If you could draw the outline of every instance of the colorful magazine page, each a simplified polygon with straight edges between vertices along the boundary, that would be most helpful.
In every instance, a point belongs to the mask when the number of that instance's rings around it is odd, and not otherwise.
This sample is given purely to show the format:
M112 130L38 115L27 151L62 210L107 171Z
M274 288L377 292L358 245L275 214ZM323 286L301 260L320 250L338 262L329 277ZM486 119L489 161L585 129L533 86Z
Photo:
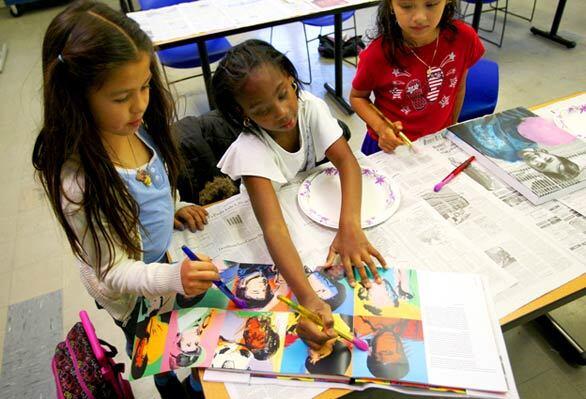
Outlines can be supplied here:
M534 203L539 204L577 190L586 186L586 142L560 128L552 121L538 116L522 107L468 121L449 127L447 137L466 152L476 156L478 162Z
M287 331L283 360L280 372L283 374L298 375L308 374L313 376L326 375L352 376L352 360L353 352L356 351L351 343L341 339L334 339L330 341L320 350L316 351L308 347L295 332L298 322L299 316L295 314L290 314ZM336 328L348 333L352 334L353 328L353 321L352 316L340 314L334 314L334 321Z
M157 315L146 319L137 324L132 357L130 374L132 379L137 379L147 375L158 374L162 369L166 369L163 362L169 326L172 313L166 313L161 315Z
M362 316L374 316L398 318L412 319L421 320L417 271L409 269L389 268L388 270L380 269L379 274L382 280L381 285L373 281L370 288L366 288L359 284L354 291L354 312L351 314Z
M193 308L191 309L182 309L172 312L171 318L165 351L165 359L168 363L161 365L169 370L186 367L208 367L211 363L220 335L220 329L227 314L222 310L206 308ZM162 368L161 372L166 370Z
M341 266L333 266L331 267L319 267L312 271L306 267L306 275L310 284L319 297L327 303L331 308L332 312L349 315L353 315L354 301L354 297L353 290L348 283L344 273L344 268ZM297 298L294 300L298 302Z
M281 275L278 271L275 265L263 264L249 264L225 261L225 265L229 267L221 274L222 279L231 290L235 296L246 301L250 309L258 311L288 311L287 306L277 299L278 294L289 298L292 296L292 292ZM238 309L232 302L228 302L227 309L232 310Z
M274 373L279 372L283 355L283 350L289 313L258 312L250 311L236 311L227 313L220 330L220 337L210 367L215 368L249 370Z
M138 324L135 340L131 370L131 378L135 379L185 367L208 367L211 363L217 344L225 315L225 311L220 309L200 308L181 309L159 315L155 315Z
M500 392L508 391L496 339L501 329L492 329L485 284L479 276L457 273L442 273L395 268L380 271L382 284L375 284L369 289L359 286L352 291L341 281L342 269L334 267L307 271L312 287L325 300L331 303L336 328L365 341L370 348L363 352L344 339L333 339L317 351L311 350L297 334L299 316L290 311L229 310L203 307L180 309L164 314L154 314L138 323L130 375L134 379L183 367L208 367L249 373L258 376L321 380L335 382L348 382L350 378L402 384L416 384ZM262 284L248 286L249 292L240 295L249 299L264 297L267 289L274 295L278 290L289 291L285 284L273 285L265 280L278 281L277 273L270 265L234 264L222 274L222 278L235 284L251 277L263 280ZM148 315L152 307L145 304L144 314ZM270 300L260 306L270 306Z
M370 348L368 352L356 350L353 353L353 374L358 377L365 378L374 378L393 381L404 381L427 384L428 380L422 322L417 320L368 316L354 316L354 330L356 335L367 342Z

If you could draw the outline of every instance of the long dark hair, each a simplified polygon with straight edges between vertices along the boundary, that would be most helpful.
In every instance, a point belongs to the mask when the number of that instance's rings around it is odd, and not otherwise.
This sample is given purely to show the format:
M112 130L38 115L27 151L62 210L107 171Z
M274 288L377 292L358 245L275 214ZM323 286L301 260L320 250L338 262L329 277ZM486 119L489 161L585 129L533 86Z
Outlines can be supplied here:
M44 122L34 146L32 161L58 219L76 256L90 264L89 256L82 246L83 237L77 236L67 221L63 209L63 200L74 203L86 216L88 233L97 256L97 263L92 265L101 280L113 266L115 244L119 245L133 258L140 259L141 251L137 230L139 209L108 156L89 106L88 95L90 90L101 86L115 69L129 62L136 62L144 52L151 57L150 101L143 117L145 129L150 133L166 164L173 194L181 163L171 132L174 109L171 96L163 84L150 39L133 20L101 3L90 1L80 1L72 4L54 18L47 29L43 43L42 62L43 74ZM78 200L64 196L62 189L62 173L65 163L74 165L77 170L75 180L82 181L83 197ZM104 239L106 248L100 242L100 236ZM107 262L107 268L101 268L102 262Z
M375 27L374 31L367 32L367 38L372 39L382 37L382 48L384 52L385 58L390 65L403 67L396 56L396 52L400 51L407 55L406 46L407 44L395 15L392 9L391 0L381 0L378 7ZM452 21L454 16L456 7L455 0L446 0L446 5L439 24L440 32L445 29L449 29L453 35L458 31Z
M251 39L231 48L220 62L212 78L213 95L217 108L228 121L236 127L242 129L244 128L244 116L240 107L234 98L245 83L252 70L264 64L275 66L292 78L297 87L296 91L298 96L301 85L296 69L290 60L282 53L277 50L269 43L256 39Z

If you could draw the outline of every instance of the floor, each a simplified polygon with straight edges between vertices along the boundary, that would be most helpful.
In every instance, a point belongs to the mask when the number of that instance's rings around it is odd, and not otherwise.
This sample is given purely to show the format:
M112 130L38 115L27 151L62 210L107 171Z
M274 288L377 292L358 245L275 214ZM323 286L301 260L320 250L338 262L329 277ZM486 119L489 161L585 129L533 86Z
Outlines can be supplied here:
M54 398L49 363L55 344L78 319L79 309L87 309L100 337L123 349L124 337L104 311L98 311L80 283L71 253L44 199L43 191L34 183L30 159L32 145L42 120L41 107L41 67L40 50L44 32L51 18L62 9L62 5L27 10L20 18L12 18L6 8L0 8L0 42L8 43L8 57L0 78L0 185L0 250L6 260L0 264L0 349L0 397ZM529 32L530 25L549 29L557 2L540 0L532 23L509 17L502 49L486 43L486 57L498 62L500 67L500 94L497 111L521 105L530 106L585 89L584 66L586 62L586 1L568 1L559 34L579 43L573 50L534 36ZM530 323L507 332L505 336L518 388L523 399L545 398L586 399L586 368L568 365L544 340ZM303 45L301 25L297 23L274 28L274 44L288 54L298 68L302 78L307 78L307 59ZM208 110L202 79L192 79L174 86L180 115L198 114ZM585 297L554 312L581 343L586 346ZM313 42L311 59L314 81L308 89L321 97L324 93L323 82L333 80L333 62L319 58L316 49L317 42ZM363 136L364 126L357 116L345 116L330 102L334 114L348 124L353 132L352 147L357 149ZM151 379L132 383L137 399L157 397ZM361 34L371 26L375 13L373 8L357 12L358 29ZM269 28L249 34L230 37L232 44L250 37L269 39ZM510 0L512 9L526 14L530 12L532 0ZM354 67L344 65L344 92L348 94ZM57 309L55 317L38 317L47 309ZM382 397L371 393L366 396ZM109 0L113 7L118 3Z

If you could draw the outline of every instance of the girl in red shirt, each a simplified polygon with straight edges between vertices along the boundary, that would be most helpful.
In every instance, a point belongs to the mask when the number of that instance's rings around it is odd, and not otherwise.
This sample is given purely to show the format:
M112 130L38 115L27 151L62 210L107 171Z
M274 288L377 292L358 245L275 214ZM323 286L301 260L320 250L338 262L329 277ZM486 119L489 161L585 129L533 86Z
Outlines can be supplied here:
M362 146L362 152L368 155L381 150L390 152L403 143L397 134L400 130L411 140L436 132L456 122L464 99L467 71L484 54L484 48L475 31L462 21L454 21L455 0L384 0L379 4L374 41L361 53L350 96L351 105L360 117L367 123L368 131ZM372 107L370 97L374 92L374 105L394 124L393 128L381 118Z

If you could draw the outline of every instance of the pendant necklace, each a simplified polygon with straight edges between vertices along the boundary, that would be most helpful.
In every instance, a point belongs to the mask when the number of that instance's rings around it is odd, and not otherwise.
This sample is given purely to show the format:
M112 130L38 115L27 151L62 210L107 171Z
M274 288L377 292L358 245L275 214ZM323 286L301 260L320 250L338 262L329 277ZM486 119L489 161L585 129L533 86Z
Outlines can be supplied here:
M147 187L151 186L152 182L151 176L147 168L140 168L140 167L136 169L136 180L142 183ZM127 137L128 141L134 161L135 165L137 162L133 148L128 135ZM148 166L148 161L147 164Z
M420 58L414 50L410 47L409 48L409 49L414 56L422 63L427 67L427 74L428 78L430 76L432 72L432 68L435 58L438 47L439 37L439 32L436 41L435 48L433 54L430 64L427 64L424 60Z
M140 168L136 168L136 175L135 179L143 184L148 187L152 185L152 180L151 176L149 172L146 168L142 168L138 167ZM113 147L109 145L117 160L118 161L113 162L121 167L126 168L126 166L120 162L120 159L117 154ZM132 145L130 141L130 137L127 137L128 143L130 147L134 162L134 164L138 164L136 158Z

